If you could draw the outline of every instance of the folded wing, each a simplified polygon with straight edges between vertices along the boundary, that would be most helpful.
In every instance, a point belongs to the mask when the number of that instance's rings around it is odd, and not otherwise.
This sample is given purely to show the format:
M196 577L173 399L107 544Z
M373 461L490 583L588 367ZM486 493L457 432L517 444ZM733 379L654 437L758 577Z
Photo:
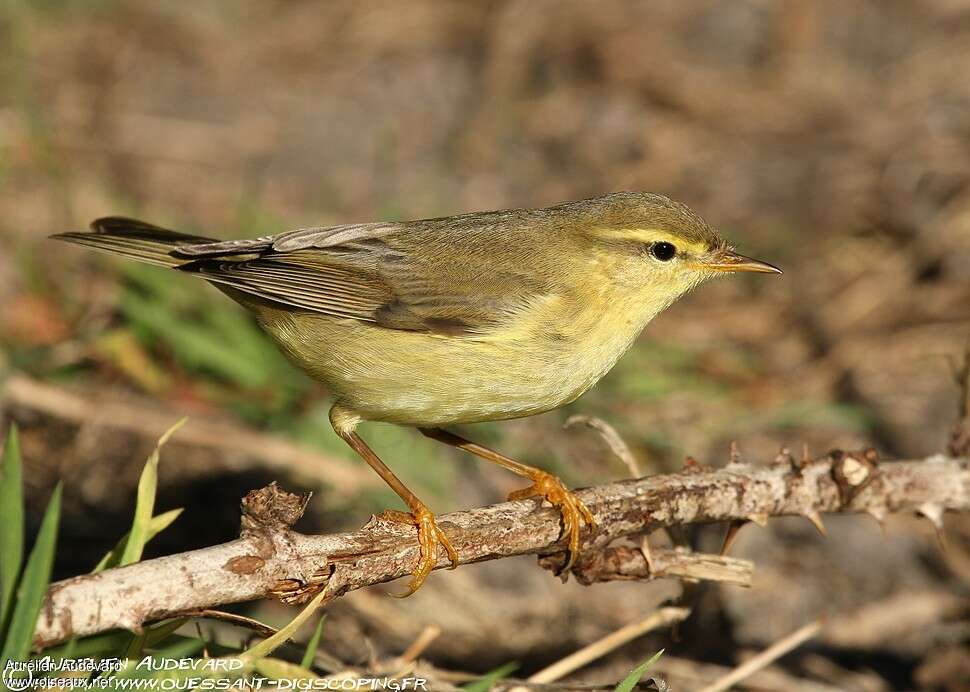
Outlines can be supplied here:
M524 308L532 297L548 291L515 262L494 264L488 236L474 229L423 226L412 223L372 223L301 229L277 235L245 240L218 241L182 234L130 219L111 217L92 223L93 233L66 233L57 237L142 261L176 269L281 305L341 319L353 319L387 328L457 336L471 336L486 333ZM428 251L428 237L441 238L432 244L439 252Z

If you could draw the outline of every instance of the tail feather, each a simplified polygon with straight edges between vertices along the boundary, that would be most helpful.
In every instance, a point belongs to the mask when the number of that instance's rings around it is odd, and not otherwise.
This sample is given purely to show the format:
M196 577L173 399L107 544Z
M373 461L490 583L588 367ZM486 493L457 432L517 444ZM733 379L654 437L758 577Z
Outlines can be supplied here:
M72 232L53 235L52 238L76 244L158 266L173 268L186 263L186 259L174 257L172 251L184 246L202 243L212 243L214 239L181 233L136 220L122 217L105 217L94 221L91 225L92 232Z

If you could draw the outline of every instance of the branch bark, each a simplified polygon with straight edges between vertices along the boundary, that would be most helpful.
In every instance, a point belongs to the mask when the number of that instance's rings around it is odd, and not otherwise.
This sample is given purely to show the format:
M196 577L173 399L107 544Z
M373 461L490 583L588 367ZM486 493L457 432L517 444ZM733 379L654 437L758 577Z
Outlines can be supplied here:
M242 537L232 542L57 582L50 587L35 633L35 647L44 648L68 639L118 628L138 630L144 623L195 610L272 596L291 603L305 600L328 584L332 599L355 589L408 575L419 554L412 529L376 518L357 531L308 537L290 529L302 512L303 498L270 487L249 494L245 500ZM970 510L970 460L942 457L879 464L873 452L851 453L835 451L822 458L798 462L784 453L765 467L733 462L717 470L693 462L681 473L611 483L577 491L596 519L598 529L584 541L584 549L604 550L615 539L642 534L661 527L695 523L750 520L762 523L768 516L801 515L816 521L821 512L868 512L880 521L890 512L919 511L939 527L944 510ZM440 516L439 525L448 533L464 564L523 554L551 554L563 551L558 512L532 499L506 503ZM448 566L443 557L437 567Z
M649 561L642 547L619 545L597 550L584 551L570 572L582 584L587 586L599 582L631 580L640 581L651 581L656 579L673 578L689 581L715 581L737 586L750 587L753 579L754 563L748 560L693 552L684 547L668 548L651 548ZM540 558L540 564L544 565L545 558Z

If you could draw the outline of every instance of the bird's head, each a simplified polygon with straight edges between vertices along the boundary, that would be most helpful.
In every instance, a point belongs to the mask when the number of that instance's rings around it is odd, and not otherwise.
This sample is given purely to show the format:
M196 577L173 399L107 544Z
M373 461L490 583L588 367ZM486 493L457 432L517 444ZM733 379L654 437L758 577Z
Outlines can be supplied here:
M739 254L710 226L687 206L660 195L634 192L624 192L576 203L584 219L580 225L610 283L660 311L688 291L707 279L737 272L782 273L780 269L768 263Z

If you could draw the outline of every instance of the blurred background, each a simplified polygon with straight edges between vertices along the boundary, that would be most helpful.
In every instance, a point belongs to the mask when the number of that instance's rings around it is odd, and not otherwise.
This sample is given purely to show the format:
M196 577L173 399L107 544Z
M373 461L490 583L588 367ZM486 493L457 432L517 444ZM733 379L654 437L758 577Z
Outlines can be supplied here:
M152 556L229 540L237 534L239 497L271 480L314 495L302 532L351 529L396 500L329 429L327 392L290 366L241 309L203 282L46 241L52 232L80 229L99 215L127 214L188 232L225 238L269 234L303 226L436 216L492 208L539 206L626 189L661 192L691 205L744 252L784 267L783 277L736 277L704 286L659 317L601 385L568 408L526 420L468 428L467 434L582 486L622 478L626 469L588 428L562 428L570 414L596 415L615 426L651 474L679 469L686 455L721 466L733 440L750 460L768 460L784 445L813 451L874 445L885 457L914 458L942 451L958 410L950 360L961 356L970 333L970 7L961 0L596 2L530 0L362 2L48 0L0 5L0 352L3 419L22 426L28 499L35 523L57 478L67 481L57 578L86 572L129 526L138 474L158 435L184 414L191 420L163 451L158 510L185 506L185 514L149 546ZM682 690L705 679L698 663L730 665L823 613L858 625L856 638L821 637L780 662L778 672L840 689L968 689L970 658L970 520L948 516L949 557L938 552L930 525L900 516L885 533L868 517L834 517L825 541L802 519L743 529L733 555L757 560L755 588L708 587L677 638L667 631L635 642L573 677L573 682L614 683L635 663L666 646L658 669ZM428 624L445 632L423 655L437 666L479 672L514 659L522 676L643 615L680 591L677 584L564 585L524 557L435 574L415 597L399 602L374 589L353 593L332 606L323 646L352 664L399 653ZM494 502L521 485L517 478L424 439L413 431L371 424L361 432L432 508L442 512ZM724 527L709 527L691 537L697 547L717 551ZM907 603L886 627L865 629L867 614ZM279 624L290 611L266 604L250 611Z

